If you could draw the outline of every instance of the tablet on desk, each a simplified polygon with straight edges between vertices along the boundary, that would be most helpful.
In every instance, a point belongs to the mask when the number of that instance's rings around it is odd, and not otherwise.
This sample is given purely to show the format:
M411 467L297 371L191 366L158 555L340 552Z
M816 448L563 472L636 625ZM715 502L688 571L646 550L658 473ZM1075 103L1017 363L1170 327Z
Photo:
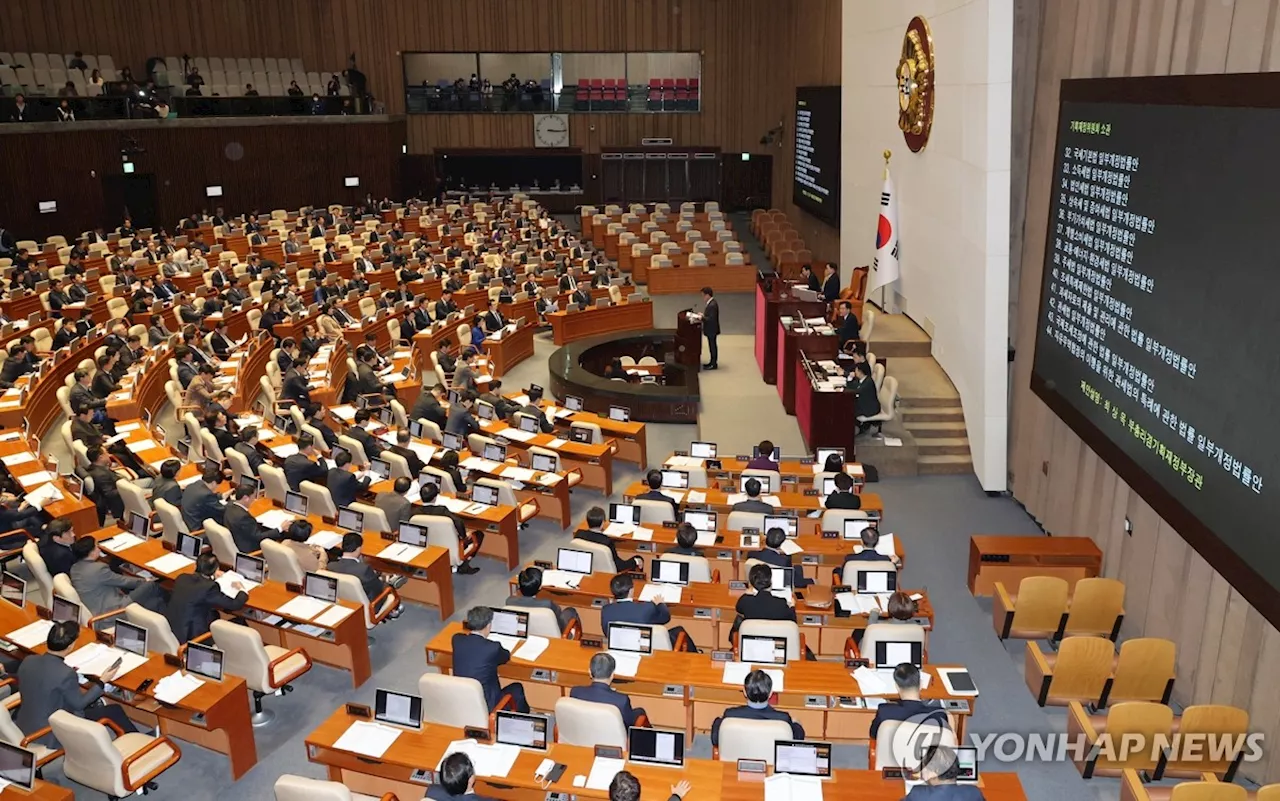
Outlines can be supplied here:
M687 489L689 486L689 475L687 471L665 470L661 470L662 484L662 488L669 489Z
M265 580L265 559L246 554L236 554L234 565L235 571L249 581L260 584Z
M774 767L776 773L814 776L825 779L830 778L832 770L831 759L831 751L832 747L830 743L799 741L776 741Z
M21 608L25 605L26 582L16 575L6 571L0 576L0 597Z
M497 462L504 462L507 455L507 449L503 446L496 443L485 443L482 454L485 460Z
M586 575L592 573L592 562L593 552L567 548L559 548L557 552L557 569L564 571Z
M224 653L219 649L192 642L188 642L184 657L184 667L186 671L197 674L216 681L221 681L223 677L224 659Z
M148 631L144 627L133 624L123 620L117 619L115 624L113 645L120 649L141 656L147 656Z
M423 702L421 697L378 688L375 694L375 704L374 719L379 722L414 730L420 730L422 725L422 712Z
M766 515L763 519L763 530L767 532L774 528L781 528L788 539L795 539L798 535L798 522L796 518L792 516L782 515Z
M756 664L775 665L787 665L787 639L783 637L775 637L756 635L739 635L739 661Z
M444 431L441 436L441 441L445 448L456 451L462 451L465 447L465 441L463 437L455 433Z
M29 750L0 740L0 784L13 784L25 790L33 789L36 776L35 754Z
M557 464L556 457L548 454L535 453L531 453L531 468L536 471L549 473L556 472ZM522 419L522 422L527 421L533 422L536 428L536 422L527 417Z
M52 601L51 608L51 618L54 622L73 621L79 623L81 609L80 605L75 603L55 594Z
M308 499L301 492L287 491L285 501L285 509L292 513L304 516L308 515Z
M493 616L491 627L491 632L495 634L516 637L522 639L528 637L528 626L529 616L528 612L522 612L500 608L492 608Z
M682 768L684 760L685 738L684 732L632 726L629 730L627 760L634 762Z
M652 629L648 626L644 625L620 623L612 623L608 630L608 650L615 650L634 653L647 654L652 654Z
M577 396L567 395L564 399L565 407L573 412L579 412L583 411L584 407L582 398ZM530 396L532 401L532 393Z
M690 457L698 459L712 459L717 458L717 444L712 442L696 442L691 442L689 452Z
M682 521L691 525L697 530L701 532L713 532L717 530L718 520L718 516L716 512L710 511L697 511L685 510L682 514Z
M610 503L609 512L609 518L611 522L627 524L638 525L641 521L641 508L636 505L628 504Z
M344 506L338 509L337 524L339 527L354 533L362 533L364 529L364 513Z
M334 576L325 576L315 572L306 572L304 580L304 594L309 597L329 603L336 603L338 595L338 578Z
M421 525L405 522L400 524L398 531L398 542L418 547L426 547L428 543L426 527Z
M891 593L897 590L897 570L858 570L857 575L857 592L861 594L876 594Z
M654 559L651 563L652 580L657 583L684 585L688 585L690 573L690 564L684 561L669 559Z
M909 663L920 669L923 665L923 643L908 641L876 641L875 662L877 666L886 667L895 667L900 664Z
M496 713L496 742L541 751L547 750L549 739L547 735L550 729L549 718L543 715L518 713L499 709Z

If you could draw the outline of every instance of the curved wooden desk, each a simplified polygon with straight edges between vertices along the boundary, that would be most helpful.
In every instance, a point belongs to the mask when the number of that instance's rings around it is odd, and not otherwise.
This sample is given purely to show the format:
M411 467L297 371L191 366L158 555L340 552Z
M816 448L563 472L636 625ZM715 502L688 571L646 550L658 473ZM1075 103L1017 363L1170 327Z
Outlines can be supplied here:
M554 312L547 316L552 326L554 343L559 347L576 340L604 334L653 328L653 306L651 302L615 304L605 308L594 307L576 312Z

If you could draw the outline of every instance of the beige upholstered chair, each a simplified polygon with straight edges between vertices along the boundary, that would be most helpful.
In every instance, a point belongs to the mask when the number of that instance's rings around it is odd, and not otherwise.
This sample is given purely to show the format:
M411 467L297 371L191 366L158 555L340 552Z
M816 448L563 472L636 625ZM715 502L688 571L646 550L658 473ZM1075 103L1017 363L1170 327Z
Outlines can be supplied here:
M154 779L177 762L182 755L178 746L166 736L153 737L142 733L124 733L116 728L114 741L109 731L115 726L85 719L63 710L57 710L49 718L53 733L64 749L63 771L68 779L115 798L121 798L142 789L155 789Z
M216 620L211 623L210 629L216 646L224 652L224 668L226 673L244 678L253 695L254 711L251 720L254 726L267 725L274 717L274 712L263 709L262 700L268 694L292 692L289 682L309 671L312 663L304 649L296 648L291 650L263 643L261 636L254 628L223 620Z
M391 792L379 797L355 793L341 783L286 774L279 777L274 786L275 801L396 801L396 796Z
M262 552L270 579L277 582L302 584L305 578L305 574L292 550L287 546L271 540L262 540Z
M772 765L774 760L775 746L776 741L790 741L793 736L792 727L784 721L776 720L752 720L741 718L726 718L721 721L719 731L719 743L716 749L716 759L725 762L736 762L741 759L765 760L767 764Z
M628 732L619 709L613 705L586 701L565 696L557 699L555 706L555 713L558 743L570 745L587 746L603 745L627 748Z
M425 672L419 679L419 693L423 701L423 722L456 727L471 726L488 729L490 724L490 713L480 682L471 678Z

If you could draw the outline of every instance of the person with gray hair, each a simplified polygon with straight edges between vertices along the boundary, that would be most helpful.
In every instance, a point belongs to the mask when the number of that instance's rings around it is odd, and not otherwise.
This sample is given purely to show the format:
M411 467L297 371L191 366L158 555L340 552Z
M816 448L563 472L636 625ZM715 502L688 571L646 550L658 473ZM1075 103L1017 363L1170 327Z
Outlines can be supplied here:
M647 724L647 716L644 709L632 707L630 698L625 694L612 688L611 685L616 667L616 660L612 655L602 652L592 656L589 665L590 674L592 681L590 685L574 687L571 691L571 698L585 701L611 705L619 710L625 727L637 726L642 718Z
M980 788L973 784L961 785L957 783L960 771L956 750L946 744L936 744L929 747L924 757L921 773L924 784L913 787L903 801L919 801L923 798L927 801L984 801L984 796Z
M454 634L452 641L454 675L474 679L481 685L488 708L494 709L505 695L510 695L514 705L514 711L527 713L529 709L522 684L515 682L501 687L498 675L498 668L510 661L510 654L502 644L488 639L493 617L493 609L486 606L474 606L467 611L463 625L464 631Z

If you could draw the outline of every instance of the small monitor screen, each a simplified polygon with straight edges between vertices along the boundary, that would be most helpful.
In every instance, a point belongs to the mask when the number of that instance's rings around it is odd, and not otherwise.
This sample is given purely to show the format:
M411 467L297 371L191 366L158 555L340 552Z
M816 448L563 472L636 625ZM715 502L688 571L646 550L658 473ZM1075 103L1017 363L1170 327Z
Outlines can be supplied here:
M377 721L407 728L420 729L422 724L423 701L420 696L400 693L378 688L375 693L375 709L374 716Z
M428 542L426 528L423 526L406 522L400 524L398 535L398 541L401 543L425 548Z
M495 415L494 408L490 405L486 403L481 403L477 405L477 414L480 419L488 421L493 419Z
M539 424L537 420L531 416L522 414L518 416L518 427L520 431L527 433L538 433L539 428Z
M780 462L781 458L781 451L780 447L775 446L771 453L762 455L767 455L773 462ZM761 456L760 447L757 445L753 447L753 458L757 458Z
M608 649L647 654L652 653L652 632L649 626L620 623L612 623L608 630Z
M629 732L627 757L629 761L675 766L683 766L685 738L684 732L643 727L630 727Z
M370 464L369 471L373 474L380 480L385 480L390 476L391 470L390 464L386 459L370 459Z
M789 590L793 587L794 579L794 568L790 567L771 567L771 590L777 590L782 591Z
M130 513L129 529L132 534L144 539L149 536L150 520L145 516L134 513ZM256 478L254 480L256 485Z
M663 470L661 472L663 488L678 489L687 489L689 485L689 475L687 471Z
M176 547L177 552L191 559L195 559L199 556L202 546L202 541L201 537L178 531Z
M789 516L784 516L766 515L763 519L763 529L766 533L773 528L782 528L788 538L793 539L797 537L798 533L798 523L797 518Z
M559 548L557 552L557 569L582 574L588 574L592 572L592 552L566 548Z
M344 187L358 187L360 184L360 180L358 176L348 176L344 178Z
M41 214L57 212L57 201L38 201L38 210Z
M80 605L56 595L53 598L51 610L51 619L56 622L69 621L79 622L80 616Z
M193 672L210 679L220 681L223 676L223 665L224 655L222 651L216 648L205 646L199 643L189 642L185 654L185 667L188 672Z
M26 790L31 790L34 785L36 766L34 753L24 748L0 741L0 781L16 785Z
M573 442L581 444L590 444L593 438L593 434L592 430L579 426L570 426L570 437Z
M821 466L826 464L831 455L837 455L843 465L845 457L845 449L837 447L828 447L826 448L820 448L816 449L815 458L816 463Z
M265 578L265 560L259 557L255 557L247 554L236 554L234 566L235 571L246 579L255 583L261 584Z
M471 496L473 501L477 503L489 506L495 506L499 504L498 493L498 488L480 484L476 484L472 488Z
M713 459L717 458L717 447L716 443L708 442L692 442L690 446L689 453L690 457L698 459Z
M550 730L549 720L545 715L525 714L501 710L496 712L496 733L495 738L498 743L544 751L547 749L549 741L548 734Z
M837 489L834 477L824 477L822 483L822 490L821 494L825 497L835 493Z
M244 487L253 494L247 496L246 500L254 500L260 489L260 480L251 475L246 475L241 478L239 486ZM134 533L137 534L136 530Z
M651 562L652 580L657 583L687 585L689 581L689 563L684 561L655 559Z
M877 667L895 667L900 664L909 663L919 667L923 666L923 646L921 642L903 641L877 641L875 657Z
M864 530L872 525L872 521L865 519L846 519L843 523L843 529L842 538L848 540L860 540Z
M749 635L740 635L740 661L758 664L780 664L785 665L787 661L787 640L782 637L772 637Z
M484 445L483 454L483 458L490 461L503 462L506 458L506 447L495 443L488 443Z
M144 657L147 653L147 631L144 627L133 624L123 620L117 620L114 629L114 645L118 648Z
M447 399L450 405L459 403L461 399L460 393L456 390L450 389L447 394Z
M564 402L567 409L574 412L580 412L584 409L582 397L568 395L570 396L565 396Z
M609 406L609 418L614 421L619 422L629 422L631 411L628 407L614 406Z
M308 500L305 496L298 492L289 491L286 493L285 506L286 510L295 514L304 515L308 515Z
M716 512L708 511L701 511L685 510L682 514L682 522L688 523L699 531L708 532L716 531L718 523L718 516Z
M325 576L309 571L305 576L304 583L304 594L310 597L330 603L337 602L338 586L338 578L331 576Z
M556 457L547 454L535 453L531 454L532 469L541 472L556 472Z
M873 594L890 593L895 591L897 574L894 570L883 571L877 570L859 570L857 576L857 592L865 594Z
M775 773L783 773L827 777L831 776L831 747L830 743L786 741L776 741L775 746L775 756L774 765Z
M528 613L502 609L493 609L493 620L491 626L491 633L522 638L528 636Z
M347 507L338 508L337 525L340 527L355 533L362 533L364 529L364 513Z
M0 597L22 608L25 604L25 593L26 581L13 574L6 571L0 576Z
M408 426L411 438L425 438L425 428L420 420L411 420Z
M536 405L544 396L544 389L541 385L533 384L531 383L526 394L529 400L528 403Z
M447 431L442 433L442 443L446 449L457 451L463 450L465 446L465 441L460 435Z
M62 481L73 497L77 500L83 499L83 482L79 477L72 474L62 475Z
M639 506L628 504L611 503L609 507L610 520L617 523L632 524L639 524L641 519L641 510Z
M957 782L977 782L979 775L977 752L977 748L970 746L962 746L955 748L958 769Z

